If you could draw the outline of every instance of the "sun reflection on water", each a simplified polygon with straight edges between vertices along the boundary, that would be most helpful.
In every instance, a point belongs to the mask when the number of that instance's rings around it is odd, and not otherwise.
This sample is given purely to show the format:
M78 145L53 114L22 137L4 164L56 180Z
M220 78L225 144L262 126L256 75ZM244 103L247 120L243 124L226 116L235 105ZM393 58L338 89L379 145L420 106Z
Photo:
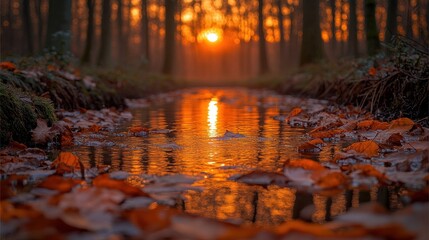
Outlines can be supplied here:
M207 119L208 125L208 133L209 137L216 137L217 133L217 122L218 112L218 108L217 103L218 105L218 99L215 97L211 99L208 106L208 121Z

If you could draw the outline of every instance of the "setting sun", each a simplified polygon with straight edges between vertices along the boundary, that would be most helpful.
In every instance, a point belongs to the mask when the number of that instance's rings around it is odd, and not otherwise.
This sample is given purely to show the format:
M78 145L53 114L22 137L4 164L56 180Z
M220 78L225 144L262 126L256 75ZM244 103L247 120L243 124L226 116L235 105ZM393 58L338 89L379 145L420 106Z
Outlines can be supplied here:
M206 37L208 41L213 43L217 41L218 41L219 37L217 33L211 32L212 33L208 33L206 36Z

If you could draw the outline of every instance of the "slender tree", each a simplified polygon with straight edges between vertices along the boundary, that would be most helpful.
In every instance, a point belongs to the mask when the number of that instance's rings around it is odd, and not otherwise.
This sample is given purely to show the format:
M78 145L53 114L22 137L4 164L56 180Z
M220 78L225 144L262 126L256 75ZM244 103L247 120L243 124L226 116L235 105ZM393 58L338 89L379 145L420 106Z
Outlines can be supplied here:
M285 69L284 64L285 64L286 48L285 38L284 33L285 35L284 28L284 23L283 25L284 18L282 10L282 0L278 0L276 1L277 5L278 13L278 18L279 26L278 24L280 37L279 44L279 67L280 71L283 71Z
M322 43L321 34L320 24L319 9L319 1L309 0L303 0L303 33L301 49L300 65L306 65L304 64L314 63L324 58L325 56Z
M124 63L125 57L123 54L122 48L125 46L124 39L123 17L123 1L121 0L117 0L118 7L117 8L117 54L118 63L119 65Z
M412 16L412 4L411 0L408 0L407 3L407 19L405 23L407 25L405 26L406 32L406 37L411 39L412 37L413 39L413 31L412 27L413 23Z
M258 27L259 47L259 70L261 75L265 74L269 72L268 61L267 56L266 43L264 29L264 22L263 9L264 5L263 0L258 0Z
M22 3L22 15L25 32L26 36L27 48L27 52L30 56L31 55L34 53L33 37L34 38L33 34L32 19L30 13L30 1L28 0L23 0Z
M349 32L348 39L349 55L353 56L354 57L358 57L359 53L358 52L358 47L357 28L357 15L356 11L357 7L356 0L349 0L349 2L350 8L349 6L350 11L349 28L348 26Z
M143 0L141 1L142 5L142 8L141 13L142 11L141 20L141 25L142 29L141 30L142 48L142 52L145 59L149 62L150 60L150 53L149 34L149 27L148 6L147 1L149 0Z
M99 53L97 63L97 65L102 66L109 66L111 62L111 1L109 0L103 0L102 3L102 13L101 34L101 39Z
M71 33L71 0L49 0L48 24L46 42L46 49L55 49L61 51L70 51Z
M42 0L36 0L35 2L34 0L35 11L37 19L37 26L38 44L38 50L41 50L43 47L43 34L44 24L42 12Z
M173 72L175 53L175 39L176 29L175 16L177 5L177 0L165 0L165 35L164 46L165 44L164 51L164 59L162 71L164 74L171 75Z
M336 0L329 0L331 10L332 14L331 25L331 36L332 34L331 42L332 52L333 50L335 56L336 51Z
M396 35L397 35L397 15L398 1L396 0L390 0L388 1L387 18L387 23L386 28L385 39L387 43L391 43L392 41L392 37Z
M374 55L379 51L380 47L380 45L378 33L376 22L375 12L376 6L376 1L374 0L365 0L365 29L366 35L367 51L370 56Z
M87 6L87 10L88 14L87 23L86 36L84 52L81 59L81 64L87 64L91 62L91 57L92 47L94 35L94 16L95 0L87 0L86 2Z

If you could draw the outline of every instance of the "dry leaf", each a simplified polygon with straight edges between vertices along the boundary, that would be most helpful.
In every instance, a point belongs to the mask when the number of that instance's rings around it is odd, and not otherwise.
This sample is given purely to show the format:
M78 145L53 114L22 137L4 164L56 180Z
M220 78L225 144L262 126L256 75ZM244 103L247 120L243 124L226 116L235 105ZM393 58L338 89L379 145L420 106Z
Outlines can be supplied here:
M101 187L118 190L129 196L140 196L149 197L149 195L141 190L140 188L133 186L127 182L124 181L111 179L108 174L104 174L99 176L93 180L93 185L97 187Z
M373 157L378 155L379 147L377 143L373 141L364 141L362 142L358 142L354 143L345 149L345 151L350 152L348 151L353 151L359 154L369 158Z
M387 143L394 146L402 146L402 143L404 138L401 134L397 133L392 134L387 140Z
M38 187L43 188L59 191L61 193L63 193L70 192L73 187L81 183L81 180L66 178L60 176L54 175L47 177L43 182L38 185Z
M292 109L288 116L288 118L289 118L299 115L302 111L302 109L298 107L297 107L293 109Z
M327 174L326 174L321 177L317 179L316 184L320 187L324 189L329 189L342 187L346 187L348 184L349 180L347 177L347 176L340 172L331 172Z
M359 129L368 130L384 130L388 128L389 128L389 123L385 122L383 122L375 120L363 120L357 124L357 128Z
M12 71L12 72L16 70L16 65L14 63L5 61L6 62L0 62L0 69L9 70L7 71Z
M413 128L414 124L415 124L414 121L408 118L401 118L391 121L389 129L402 129L406 131L408 131Z
M357 165L353 165L352 169L355 171L360 171L360 174L366 176L371 176L375 177L380 181L384 181L386 178L384 174L379 171L371 165L367 164L359 164Z
M322 149L317 146L309 142L305 142L307 143L304 143L298 147L298 152L320 152L321 150Z
M145 231L153 232L154 231L158 231L170 227L172 217L180 213L175 209L163 206L158 206L158 204L155 208L149 209L137 209L130 212L129 217L132 223L141 229Z
M57 158L53 161L51 167L56 169L56 174L72 173L77 169L84 170L82 169L81 168L82 164L77 156L70 152L61 152Z
M52 141L52 140L54 136L51 132L50 129L50 127L48 127L46 121L42 119L37 119L37 126L35 129L31 130L32 134L32 138L35 143L40 144L44 144L48 142L48 141Z
M310 159L295 159L293 160L289 160L285 163L284 167L291 168L299 168L307 170L324 170L325 168L320 163Z

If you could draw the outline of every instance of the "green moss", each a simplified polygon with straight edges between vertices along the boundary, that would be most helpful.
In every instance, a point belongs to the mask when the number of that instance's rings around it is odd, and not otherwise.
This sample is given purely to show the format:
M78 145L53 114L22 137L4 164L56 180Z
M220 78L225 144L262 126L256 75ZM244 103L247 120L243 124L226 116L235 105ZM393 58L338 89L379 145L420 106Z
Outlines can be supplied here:
M56 119L52 103L49 100L34 96L33 97L10 86L0 83L0 129L0 146L5 146L11 139L27 144L31 143L31 130L37 126L37 119L42 118L47 120L51 125Z

